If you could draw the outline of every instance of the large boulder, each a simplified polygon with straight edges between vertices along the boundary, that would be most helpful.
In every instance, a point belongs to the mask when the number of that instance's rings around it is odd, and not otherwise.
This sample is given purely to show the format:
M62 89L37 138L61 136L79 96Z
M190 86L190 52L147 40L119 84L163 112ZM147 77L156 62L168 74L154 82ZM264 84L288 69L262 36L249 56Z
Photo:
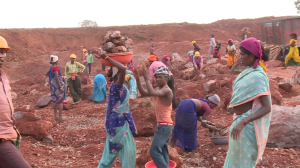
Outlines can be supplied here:
M177 167L181 167L183 163L183 159L181 157L178 153L176 148L172 148L169 144L168 148L169 150L169 159L173 161L177 164Z
M143 167L146 163L152 160L150 153L150 144L149 147L143 150L142 150L140 155L136 160L136 165L140 166L138 167ZM169 146L168 145L169 151L169 159L173 161L177 164L177 167L181 167L183 163L183 159L181 157L178 153L176 149L177 148L172 148Z
M84 84L88 84L88 77L87 76L83 76L82 78L81 76L81 83Z
M178 103L182 100L190 98L196 98L205 97L206 93L205 95L203 88L203 85L199 84L190 84L192 85L185 86L177 89L176 94L176 98L177 96Z
M46 95L42 97L36 102L36 105L41 108L44 107L48 106L52 100L52 97L50 95Z
M280 105L282 101L283 98L281 94L278 89L279 89L278 86L278 85L277 81L271 79L270 78L269 83L271 94L272 104L276 104Z
M216 80L210 80L207 82L203 83L203 88L206 93L207 94L219 88L219 85Z
M209 65L213 64L218 63L218 58L210 58L212 59L208 60L206 64Z
M179 74L182 79L187 80L193 79L195 77L195 73L194 68L189 68L185 69L179 72L181 73Z
M148 137L149 136L153 136L155 131L156 125L157 127L156 116L154 110L147 110L140 108L138 109L132 110L132 114L134 119L138 134L138 136Z
M219 83L220 87L225 87L225 86L229 88L232 88L233 82L232 80L226 77L222 80L219 80Z
M277 60L272 60L268 62L268 68L282 67L284 67L284 62Z
M300 105L299 105L295 107L287 107L283 106L273 105L272 108L272 117L269 131L269 135L268 139L267 146L271 147L275 147L288 148L297 146L300 147L300 121L299 123L300 117Z
M279 88L280 88L286 91L287 92L291 92L291 91L293 87L293 85L289 82L281 82L279 83L278 84Z
M51 131L53 127L53 124L51 122L43 120L38 120L40 121L36 121L28 122L24 123L19 126L18 129L21 135L33 136L35 139L40 140L46 137Z
M220 67L218 71L220 74L229 74L230 73L229 70L228 66L224 65Z
M81 98L83 100L91 100L92 98L93 91L93 87L92 86L90 87L86 87L82 89L82 93Z
M300 96L296 96L296 97L287 98L283 98L282 101L281 105L283 106L294 107L298 105L300 105Z
M289 67L286 69L282 69L282 67L275 67L277 68L272 68L269 72L268 70L267 76L268 74L269 79L271 79L275 80L280 83L281 82L287 82L294 83L294 78L297 72L297 67Z
M32 106L28 105L24 105L20 107L17 107L13 110L16 112L16 111L29 112L35 112L35 110Z
M13 115L13 116L16 121L16 126L18 127L22 124L28 122L34 121L41 120L41 116L39 114L30 112L26 112L18 111L19 112L15 112Z
M131 103L130 104L130 109L133 110L138 108L142 108L147 109L154 110L154 99L153 101L151 97L144 97L146 98L141 98L133 99Z

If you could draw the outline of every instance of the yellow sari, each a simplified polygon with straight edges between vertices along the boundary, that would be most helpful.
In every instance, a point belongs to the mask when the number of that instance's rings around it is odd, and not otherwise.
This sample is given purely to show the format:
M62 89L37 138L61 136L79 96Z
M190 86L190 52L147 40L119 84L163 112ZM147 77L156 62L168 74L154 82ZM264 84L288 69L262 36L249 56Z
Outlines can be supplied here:
M227 66L229 66L229 67L233 65L235 61L236 57L236 50L231 49L231 47L232 46L228 45L228 59Z
M293 39L290 40L290 45L293 42L295 42L295 46L291 47L293 46L290 46L290 49L288 54L285 60L285 65L289 64L293 66L293 64L298 65L299 65L300 60L298 47L297 47L296 43L297 45L297 40ZM291 61L295 63L290 63Z

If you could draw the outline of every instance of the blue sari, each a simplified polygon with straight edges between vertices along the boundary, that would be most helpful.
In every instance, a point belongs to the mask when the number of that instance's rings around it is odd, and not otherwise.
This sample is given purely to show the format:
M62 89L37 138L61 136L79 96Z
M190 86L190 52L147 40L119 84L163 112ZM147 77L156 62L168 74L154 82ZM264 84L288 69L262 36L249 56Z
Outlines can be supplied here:
M64 80L62 79L62 75L61 70L59 71L58 76L58 77L60 84L64 91L63 94L60 90L56 80L55 79L55 75L53 71L52 70L52 65L49 70L49 80L50 92L52 99L54 103L66 103L68 102L66 96L66 90Z
M196 150L197 148L197 117L203 116L201 114L197 113L196 109L196 105L194 101L191 99L185 99L180 102L176 110L175 121L175 123L172 135L171 142L172 142L177 138L175 145L181 148L182 151L187 152L192 152L192 150ZM203 102L204 103L209 104L209 103L206 99L198 98L193 98L199 100L200 100L201 106Z
M137 97L137 86L135 77L131 74L126 74L126 76L130 76L130 80L128 81L130 86L130 87L129 89L127 85L126 85L129 90L130 94L130 99L136 99Z
M94 81L94 86L93 90L92 99L96 102L100 102L104 100L105 100L107 94L106 85L107 83L105 78L104 75L100 74L99 74L95 76Z
M106 113L106 118L105 129L107 133L106 138L106 142L102 157L98 166L98 168L106 168L111 167L118 154L121 161L122 167L131 168L135 168L136 156L136 146L134 141L133 136L137 134L137 132L132 115L129 108L129 92L124 85L120 86L114 83L110 86L110 90L108 100L108 105Z
M233 128L246 117L248 117L259 110L262 107L259 97L264 96L268 96L271 102L271 97L269 87L269 81L267 76L262 67L258 66L256 69L250 68L245 69L236 79L233 86L233 93L229 107L234 107L248 102L253 101L252 109L249 110L241 115L236 115L230 128L229 139L229 148L224 165L224 168L239 167L250 168L248 167L254 168L258 162L262 160L262 156L264 152L268 137L270 123L271 117L271 112L262 117L247 124L240 134L240 139L236 141L230 136Z

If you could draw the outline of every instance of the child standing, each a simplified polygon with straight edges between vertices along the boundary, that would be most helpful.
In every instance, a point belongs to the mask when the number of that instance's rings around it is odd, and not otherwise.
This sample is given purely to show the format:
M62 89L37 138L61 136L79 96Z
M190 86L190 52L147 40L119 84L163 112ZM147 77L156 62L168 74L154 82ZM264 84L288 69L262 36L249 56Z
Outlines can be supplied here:
M135 68L134 73L136 77L138 88L142 96L152 96L156 97L155 108L156 113L157 125L156 129L150 150L150 154L157 167L162 168L169 167L169 157L168 144L171 134L173 127L173 122L171 118L173 93L171 89L169 88L167 84L169 76L169 68L162 66L157 68L156 72L154 73L155 81L160 90L154 90L152 86L150 81L149 74L144 66L143 75L146 81L147 91L142 87L137 70Z

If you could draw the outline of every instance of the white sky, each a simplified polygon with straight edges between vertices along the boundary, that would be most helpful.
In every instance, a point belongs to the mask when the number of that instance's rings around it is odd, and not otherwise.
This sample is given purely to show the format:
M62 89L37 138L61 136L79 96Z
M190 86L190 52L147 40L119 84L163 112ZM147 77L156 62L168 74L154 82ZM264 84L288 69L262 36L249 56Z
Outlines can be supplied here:
M294 4L294 0L153 0L149 1L139 0L54 0L0 0L1 6L0 11L2 16L1 19L0 28L19 28L70 27L77 27L78 23L86 19L96 21L99 26L130 25L169 23L180 22L199 23L210 23L219 20L233 18L239 19L248 18L255 18L267 16L279 16L298 15Z

